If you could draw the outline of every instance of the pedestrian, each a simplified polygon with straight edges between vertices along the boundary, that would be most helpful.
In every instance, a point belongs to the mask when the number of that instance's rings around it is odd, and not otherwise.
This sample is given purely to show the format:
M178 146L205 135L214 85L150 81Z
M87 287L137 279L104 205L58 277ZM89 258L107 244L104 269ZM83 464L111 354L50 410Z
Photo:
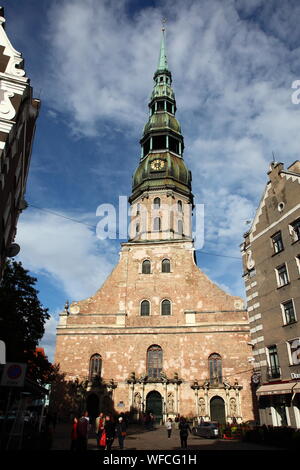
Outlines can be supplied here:
M155 417L151 411L149 415L150 419L150 430L154 430Z
M75 416L72 421L71 438L71 451L77 451L78 449L78 436L77 432L78 418Z
M165 424L167 431L168 438L172 437L171 436L172 430L172 419L170 418L169 417Z
M178 414L175 418L174 423L175 421L175 429L179 429L179 424L180 418Z
M84 412L77 424L77 436L78 450L81 451L86 451L87 449L88 438L89 428L89 422L88 413Z
M120 449L123 450L124 446L124 442L126 435L126 423L122 416L121 415L118 419L118 421L116 427L116 433L118 438L119 444Z
M105 418L103 413L101 412L97 418L96 417L95 425L95 429L97 441L97 448L101 448L100 443L101 437L104 430Z
M180 436L181 444L181 448L187 448L187 443L188 433L192 431L191 430L189 424L187 423L185 418L181 418L179 425Z
M106 450L111 451L111 449L115 436L115 425L111 419L110 416L107 416L106 415L104 428L106 436Z

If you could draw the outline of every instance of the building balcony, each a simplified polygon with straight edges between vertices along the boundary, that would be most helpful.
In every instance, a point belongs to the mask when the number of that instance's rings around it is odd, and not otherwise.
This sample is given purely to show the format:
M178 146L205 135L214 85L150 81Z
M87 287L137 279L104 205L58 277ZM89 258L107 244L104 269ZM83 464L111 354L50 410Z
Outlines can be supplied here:
M267 376L269 380L276 379L280 378L281 374L280 367L272 366L273 367L268 367L267 374Z

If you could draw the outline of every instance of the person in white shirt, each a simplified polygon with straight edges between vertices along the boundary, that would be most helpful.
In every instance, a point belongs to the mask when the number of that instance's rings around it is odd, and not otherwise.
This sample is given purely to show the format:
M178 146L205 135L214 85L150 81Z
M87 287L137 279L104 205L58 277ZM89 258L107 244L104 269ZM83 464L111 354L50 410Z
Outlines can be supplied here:
M168 438L172 437L171 436L172 430L172 419L170 418L169 417L165 424L167 430Z

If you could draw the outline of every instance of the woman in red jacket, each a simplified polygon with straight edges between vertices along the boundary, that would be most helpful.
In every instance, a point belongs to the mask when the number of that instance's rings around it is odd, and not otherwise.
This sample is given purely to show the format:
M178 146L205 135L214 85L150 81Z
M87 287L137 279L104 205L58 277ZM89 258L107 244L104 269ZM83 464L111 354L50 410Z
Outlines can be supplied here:
M71 450L74 451L78 450L77 441L78 436L77 431L78 418L75 416L73 419L72 423L71 438Z

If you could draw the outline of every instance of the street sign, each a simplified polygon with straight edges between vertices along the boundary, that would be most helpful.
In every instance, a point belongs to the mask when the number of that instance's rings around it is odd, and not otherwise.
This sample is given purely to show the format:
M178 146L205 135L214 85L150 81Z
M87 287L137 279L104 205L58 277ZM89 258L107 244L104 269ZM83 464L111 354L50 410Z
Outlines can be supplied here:
M3 386L14 387L23 387L25 378L27 365L23 363L8 363L4 366L3 375L2 373L1 385Z

